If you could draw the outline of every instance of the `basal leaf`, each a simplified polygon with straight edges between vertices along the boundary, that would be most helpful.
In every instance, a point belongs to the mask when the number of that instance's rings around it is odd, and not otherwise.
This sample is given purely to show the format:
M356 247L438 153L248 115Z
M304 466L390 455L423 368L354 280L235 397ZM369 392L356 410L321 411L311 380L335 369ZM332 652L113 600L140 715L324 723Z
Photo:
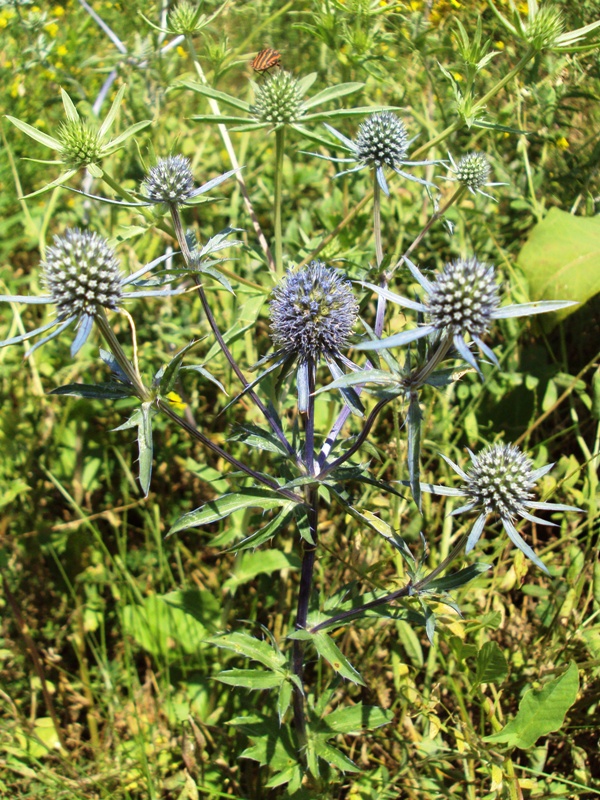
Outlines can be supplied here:
M508 667L506 659L499 646L495 641L488 641L482 646L477 655L477 662L476 679L477 683L499 683L505 679L508 673Z
M224 518L236 511L252 507L267 510L288 504L290 500L281 495L266 490L249 488L237 493L230 493L207 503L199 508L184 515L177 520L166 535L169 536L183 529L197 527L209 524Z
M360 675L354 668L330 637L325 632L318 632L310 636L312 642L320 656L325 659L338 674L354 683L361 685L365 685Z
M281 668L286 662L285 656L280 652L276 650L264 640L260 640L245 633L235 632L210 639L211 644L216 646L244 656L252 660L256 661L273 670Z
M584 303L600 291L600 270L598 266L600 258L600 215L589 217L579 217L554 207L550 209L546 217L533 228L518 257L518 264L528 278L531 300L571 300ZM578 307L574 306L551 315L554 320L565 318Z
M359 703L353 706L338 709L324 717L321 721L318 728L319 732L327 731L336 733L357 735L365 731L372 730L392 722L394 717L394 713L375 706L367 706Z
M579 687L579 679L577 665L572 661L567 671L560 676L548 682L540 692L529 691L523 696L516 716L498 733L485 737L485 741L497 743L505 743L510 747L525 749L533 746L540 737L557 730L562 726L566 713L576 700Z

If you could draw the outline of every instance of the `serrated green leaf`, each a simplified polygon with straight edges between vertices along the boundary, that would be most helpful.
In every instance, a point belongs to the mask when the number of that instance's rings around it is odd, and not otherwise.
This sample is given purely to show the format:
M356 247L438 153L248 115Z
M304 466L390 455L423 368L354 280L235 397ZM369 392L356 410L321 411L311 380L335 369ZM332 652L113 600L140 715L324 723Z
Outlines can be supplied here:
M249 113L250 106L247 102L206 85L188 80L181 80L180 84L202 95L216 100Z
M316 755L331 765L337 767L340 771L357 773L361 771L346 755L332 745L320 739L316 739L313 743L314 750Z
M277 532L283 529L291 522L296 504L288 502L277 515L266 525L243 539L229 549L239 552L252 548L256 548L273 538ZM230 544L231 536L228 532L213 539L213 545L218 546L225 544ZM237 536L237 532L234 531L232 535Z
M291 682L286 680L281 684L278 696L277 708L279 721L281 724L290 705L293 691L293 686Z
M476 681L478 684L485 683L499 683L505 679L508 673L508 665L505 657L497 643L493 641L488 641L482 646L477 655Z
M375 706L367 706L359 703L353 706L337 709L323 718L318 727L318 732L327 731L342 734L358 735L365 731L369 731L390 723L394 718L394 713Z
M199 508L185 514L176 521L167 534L169 536L181 530L203 526L225 518L236 511L248 508L259 508L263 510L267 510L286 505L290 502L289 498L261 489L245 489L241 492L227 494L213 501L210 501Z
M285 680L285 675L256 669L233 669L220 672L214 677L221 682L229 685L246 688L252 690L261 690L274 688L280 686Z
M298 570L301 565L300 559L295 554L287 554L275 549L267 551L260 551L252 553L245 552L236 564L233 576L223 583L223 588L233 594L242 585L252 580L259 574L268 574L285 569L290 570Z
M187 352L198 343L193 341L180 350L171 360L160 373L159 384L160 394L164 397L172 391L176 382L182 361Z
M529 691L523 696L516 716L498 733L485 737L484 741L506 744L510 747L525 749L533 746L540 737L557 730L562 726L566 713L576 700L579 687L579 678L577 665L573 661L563 675L548 682L540 692Z
M364 686L365 685L360 675L354 668L330 637L325 632L318 632L314 634L309 634L310 639L319 655L329 663L335 672L354 683Z
M268 668L272 670L276 670L282 667L286 662L285 656L280 652L276 650L267 642L241 632L236 632L213 638L209 641L216 646L244 656L254 661L261 663Z
M476 562L461 570L450 575L435 579L426 584L427 591L445 592L453 590L464 585L490 569L491 565L479 562Z

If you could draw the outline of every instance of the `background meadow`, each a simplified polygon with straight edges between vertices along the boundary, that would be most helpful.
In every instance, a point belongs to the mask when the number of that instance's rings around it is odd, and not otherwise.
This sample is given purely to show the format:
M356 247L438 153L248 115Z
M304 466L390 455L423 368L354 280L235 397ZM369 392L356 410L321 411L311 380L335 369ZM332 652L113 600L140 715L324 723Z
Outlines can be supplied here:
M55 137L65 114L60 89L66 90L83 118L104 118L118 90L126 86L114 134L146 119L152 122L101 162L104 172L133 192L157 159L179 153L190 158L197 186L233 168L205 93L190 90L196 57L210 86L246 102L269 77L253 74L248 62L265 46L281 52L283 68L299 78L317 73L309 94L354 81L355 92L322 105L324 110L395 106L421 159L439 160L481 150L490 158L493 196L467 194L430 228L410 257L423 269L436 270L452 259L472 254L497 267L503 293L516 303L542 299L574 299L581 305L563 318L507 319L496 323L493 343L503 368L484 365L484 382L470 369L447 387L422 393L421 479L452 486L453 472L438 454L464 464L465 452L499 440L518 443L540 463L557 462L541 482L540 498L583 508L586 513L553 516L559 528L525 525L524 535L552 572L545 575L488 529L476 554L492 568L451 594L461 611L441 607L433 642L422 627L403 620L365 618L332 633L337 645L360 673L365 686L338 680L323 660L310 662L311 680L337 704L380 706L392 720L376 730L337 737L336 745L357 768L333 773L322 793L269 785L273 766L239 755L249 746L248 731L227 723L249 711L274 715L273 697L266 691L249 692L214 679L221 670L243 667L246 660L204 641L220 631L269 631L282 646L294 620L300 552L293 527L253 552L227 549L236 539L262 527L261 514L248 508L207 526L164 536L179 516L229 490L231 468L159 415L154 419L154 467L147 498L139 485L135 430L115 431L134 410L130 399L113 402L47 395L59 385L107 380L95 333L74 360L62 336L23 360L23 346L0 349L0 564L3 582L0 639L0 796L102 799L269 798L592 798L599 795L600 604L598 456L600 441L600 226L596 212L600 197L600 49L542 49L502 88L492 92L527 51L486 2L326 0L230 2L189 41L164 30L175 4L142 1L33 2L0 1L0 293L18 295L44 293L38 265L53 236L69 227L91 227L116 244L124 269L133 272L177 245L163 217L99 203L61 187L24 199L61 175L62 165L35 163L57 157L5 119L7 114ZM339 166L324 157L345 155L319 121L287 134L281 174L276 165L276 136L267 129L229 132L257 221L272 246L277 175L282 174L282 253L285 268L319 258L356 280L375 279L370 171L334 178ZM149 377L194 339L193 361L210 371L216 382L183 372L172 400L177 411L190 414L212 440L268 473L270 454L246 447L240 426L261 422L247 396L222 411L238 390L194 293L138 300L126 306L138 329L140 371ZM223 265L236 297L218 282L209 287L212 307L237 361L247 370L270 349L268 305L274 279L234 179L212 191L211 200L181 212L201 243L229 226L241 241ZM320 600L354 580L375 590L403 576L401 559L380 536L334 504L321 510L321 542L314 583ZM360 483L352 499L392 526L432 569L450 552L460 524L448 515L452 507L424 493L421 516L408 493L397 496ZM381 209L384 251L394 263L456 189L444 164L431 164L414 172L435 185L430 197L421 184L394 177ZM580 679L572 701L549 710L550 732L498 743L485 740L516 716L524 694L568 673L574 662ZM386 406L360 455L378 480L407 480L405 410L399 401ZM43 324L41 308L1 304L0 337L6 339ZM568 32L600 19L600 2L558 3ZM113 196L109 182L80 170L65 183L96 195ZM341 408L334 392L317 402L315 429L327 430ZM404 327L406 314L394 305L386 319L386 331ZM292 390L280 410L292 430L297 420ZM352 138L363 115L331 122ZM376 302L365 292L360 313L372 321ZM403 274L393 288L411 298L412 280ZM259 389L267 400L277 392L272 379ZM208 19L219 7L208 1L201 9ZM128 323L117 317L114 328L125 337ZM498 0L497 9L509 18L511 5ZM486 42L493 59L479 59ZM218 384L235 387L226 398Z

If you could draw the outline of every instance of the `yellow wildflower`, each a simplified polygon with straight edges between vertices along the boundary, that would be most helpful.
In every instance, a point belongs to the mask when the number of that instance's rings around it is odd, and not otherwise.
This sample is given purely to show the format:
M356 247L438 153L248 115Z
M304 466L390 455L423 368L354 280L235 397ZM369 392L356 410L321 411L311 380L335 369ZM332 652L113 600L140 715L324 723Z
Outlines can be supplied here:
M568 140L564 137L560 137L556 142L557 147L562 150L567 150L570 146L570 144Z

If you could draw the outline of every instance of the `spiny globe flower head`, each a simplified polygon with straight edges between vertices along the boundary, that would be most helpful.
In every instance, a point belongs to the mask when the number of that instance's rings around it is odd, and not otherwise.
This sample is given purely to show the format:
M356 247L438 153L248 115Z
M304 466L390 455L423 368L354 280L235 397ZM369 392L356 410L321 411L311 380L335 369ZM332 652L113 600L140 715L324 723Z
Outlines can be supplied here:
M281 71L273 75L257 88L255 103L250 107L250 112L259 122L271 124L275 126L294 123L298 120L301 114L302 98L298 80L286 71Z
M345 370L358 369L341 351L347 344L358 315L358 305L353 294L351 285L338 270L326 266L323 262L316 260L304 267L289 270L286 276L273 290L273 298L270 304L271 330L276 352L267 359L276 362L273 367L283 365L285 370L297 362L297 385L299 410L304 413L308 408L310 385L314 385L316 368L321 358L325 361L334 380L342 376ZM354 413L361 414L363 410L357 394L353 389L341 389L342 397Z
M401 164L405 159L409 143L407 130L403 122L390 112L380 112L372 115L360 125L357 136L354 141L357 149L357 156L365 164L378 167L387 166L393 169L397 164Z
M184 202L192 196L194 189L194 179L189 159L181 155L172 155L159 161L155 166L150 168L148 176L142 184L142 191L152 202L157 203L179 204Z
M548 5L543 7L539 8L532 20L524 27L525 31L525 37L531 46L537 50L542 50L553 45L564 31L564 21L560 10L556 6Z
M125 298L158 296L162 297L182 292L186 289L142 289L125 293L123 288L140 280L157 265L170 258L171 254L161 256L127 277L121 271L119 261L113 249L104 238L96 233L75 228L67 230L62 236L55 236L53 245L47 248L45 260L41 262L44 280L49 291L48 296L24 296L2 295L0 301L56 306L56 318L34 330L0 342L0 347L23 342L41 333L55 329L35 344L25 355L30 354L41 345L61 334L63 330L75 323L77 332L71 346L71 354L75 355L88 338L95 318L105 309L118 310ZM167 275L163 282L171 281L171 277Z
M313 261L308 265L298 270L289 271L285 278L273 291L274 297L270 304L272 333L275 346L304 359L318 361L323 354L336 354L346 346L358 315L358 306L349 283L337 270L327 267L322 261Z
M427 296L427 301L417 302L370 283L362 282L363 286L367 287L391 302L421 313L430 319L420 326L386 338L362 342L355 346L357 350L378 350L408 344L418 339L432 335L450 339L461 357L481 374L478 364L465 339L467 334L477 346L496 366L500 366L495 354L482 340L481 336L488 332L493 320L525 316L560 310L575 304L571 301L544 301L500 306L499 290L496 284L494 267L480 262L475 258L457 260L446 265L432 282L407 258L403 257L404 262Z
M317 154L313 155L340 163L358 161L358 166L338 173L334 177L360 171L365 168L373 169L378 183L384 193L389 196L389 190L385 176L384 167L390 168L395 171L398 175L426 186L433 186L434 184L405 172L400 168L406 165L413 166L439 163L435 161L406 161L407 150L414 139L409 140L405 125L396 115L388 110L371 114L360 126L355 140L349 139L327 123L323 124L338 139L353 156L348 158L332 158Z
M423 483L420 488L434 493L468 498L467 504L453 511L452 515L473 511L480 512L466 542L466 553L470 552L479 540L489 517L498 516L506 533L512 542L537 566L548 573L547 568L516 530L513 522L517 516L532 522L552 526L556 524L532 515L528 509L555 511L582 511L576 507L533 500L536 481L552 469L553 463L534 470L532 461L516 446L511 444L494 444L486 447L477 455L469 451L472 460L471 467L464 471L446 456L442 456L464 481L463 486L459 489Z
M55 236L54 245L48 248L45 261L41 263L46 284L50 292L59 316L78 317L85 315L95 316L98 306L113 310L118 307L122 296L121 283L124 277L120 270L119 262L113 249L109 247L107 241L94 232L85 231L75 228L66 231L65 236Z
M455 175L449 176L448 180L459 182L468 189L471 194L479 193L491 199L496 200L491 195L483 191L483 187L489 187L506 185L498 182L489 182L491 167L489 160L485 154L478 152L472 152L461 157L457 163L453 160L452 154L448 153L449 159L451 163L451 170Z
M183 35L193 33L200 29L204 25L198 23L204 20L201 20L201 11L202 3L198 2L193 3L188 0L181 0L174 9L169 12L168 17L168 25L169 31L178 35Z

